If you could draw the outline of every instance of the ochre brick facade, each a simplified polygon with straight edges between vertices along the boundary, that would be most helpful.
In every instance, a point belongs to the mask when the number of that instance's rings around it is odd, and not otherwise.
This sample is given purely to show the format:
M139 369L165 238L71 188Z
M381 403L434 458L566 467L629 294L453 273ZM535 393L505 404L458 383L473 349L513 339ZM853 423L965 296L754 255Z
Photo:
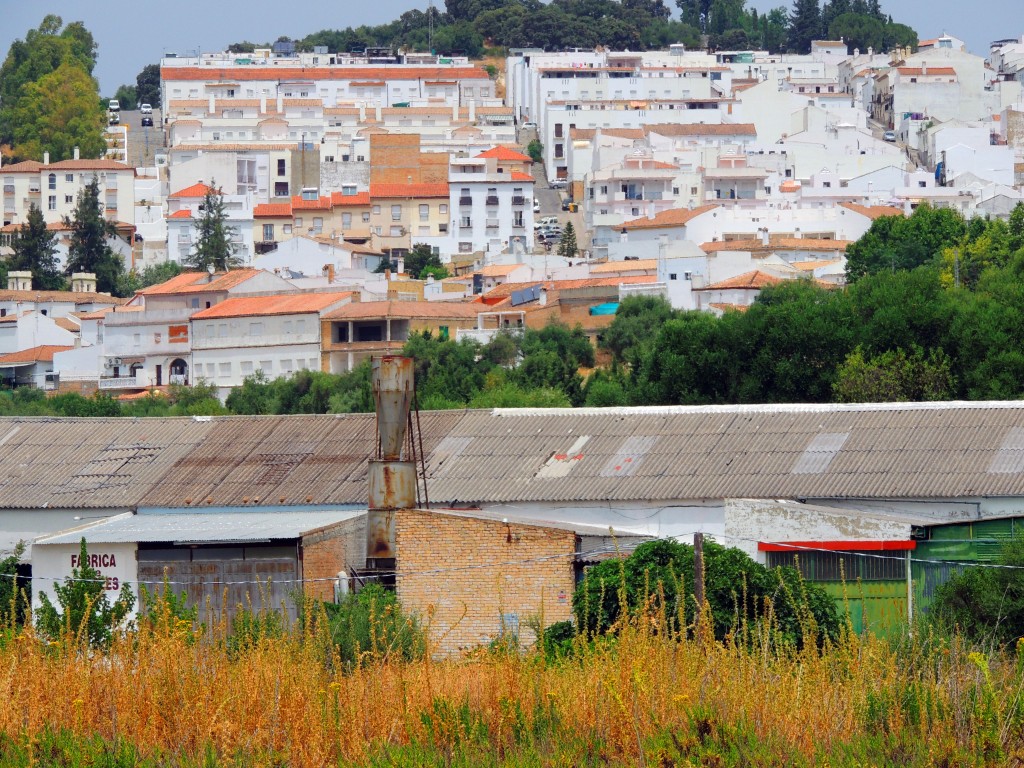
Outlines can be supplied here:
M341 570L351 574L354 568L362 569L365 563L366 539L366 518L364 514L353 519L307 533L302 539L303 564L303 579L334 579ZM320 600L334 601L334 581L305 581L305 594Z
M434 650L438 655L450 655L487 644L501 633L504 616L510 630L517 626L521 644L532 644L536 637L527 624L542 619L544 626L571 618L571 597L574 586L573 555L576 549L576 536L572 531L517 523L511 524L441 512L409 510L399 512L396 519L396 584L398 599L406 610L419 614L429 631Z

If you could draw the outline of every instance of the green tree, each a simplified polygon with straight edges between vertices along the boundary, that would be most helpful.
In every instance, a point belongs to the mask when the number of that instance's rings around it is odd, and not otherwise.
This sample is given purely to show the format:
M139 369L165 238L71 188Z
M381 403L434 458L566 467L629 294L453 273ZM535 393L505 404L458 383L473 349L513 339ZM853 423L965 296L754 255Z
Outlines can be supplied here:
M127 583L121 584L118 598L111 604L106 594L105 580L101 573L90 564L86 541L84 536L81 540L78 564L62 584L53 583L53 592L60 609L54 606L46 592L39 591L40 605L36 624L38 632L44 637L54 640L74 637L94 647L104 647L108 645L114 632L130 614L135 602L134 594Z
M24 542L19 541L11 555L0 561L0 629L23 625L31 602L31 581L27 578L22 577L19 571L20 563L25 551L25 546Z
M541 163L543 160L543 145L538 139L532 139L527 146L527 153L534 163Z
M925 204L918 207L909 217L897 216L884 216L875 220L867 232L847 249L847 282L852 284L865 276L886 270L891 271L913 269L934 260L946 246L959 241L966 234L966 225L962 216L954 209L935 209Z
M949 359L942 350L933 349L926 353L919 347L914 347L909 355L903 348L888 351L870 358L866 357L863 348L859 347L849 354L838 370L833 390L837 402L894 402L946 400L953 396L955 389Z
M195 223L197 237L194 248L185 261L187 267L205 271L211 269L220 272L225 272L241 265L241 260L235 256L237 247L231 239L236 229L228 225L226 209L221 192L212 181L206 192L202 209L202 214Z
M136 110L138 103L136 86L125 84L120 85L115 93L114 98L118 100L120 109L125 110Z
M15 235L12 244L13 253L8 264L9 270L31 270L33 277L33 286L41 290L61 290L66 286L58 264L56 244L57 234L48 228L41 210L31 203L26 219Z
M441 262L439 257L427 243L416 243L404 258L405 273L416 279L425 279L429 274L438 277L448 277L447 270Z
M20 158L38 159L47 151L53 162L72 158L75 147L79 148L81 157L92 158L101 157L107 148L104 137L105 119L100 105L96 82L88 73L72 63L63 63L56 69L27 84L13 106L3 108L10 118L10 136L15 155Z
M599 346L609 351L616 363L632 363L635 359L640 347L651 342L663 324L676 314L667 300L661 297L647 296L629 296L620 303L612 323L599 337Z
M753 560L741 550L705 540L704 549L705 594L716 639L723 639L731 631L740 629L739 622L755 622L764 618L770 606L772 620L785 638L792 642L803 643L807 629L815 635L815 640L838 637L840 624L836 602L820 587L803 582L795 569L788 567L769 569ZM672 629L681 632L680 620L691 624L695 615L693 547L673 540L659 540L641 544L625 561L608 560L591 567L585 579L577 588L572 601L578 627L590 633L603 633L613 629L625 610L633 615L654 614L663 609ZM624 592L626 606L620 602Z
M1004 644L1014 643L1024 636L1024 539L1016 536L1005 544L995 565L1004 567L982 567L968 568L959 573L954 573L948 581L937 588L933 605L929 614L931 619L946 630L961 632L974 642Z
M96 59L96 44L88 30L79 22L71 23L61 31L62 19L55 15L47 15L37 29L30 30L24 40L14 40L0 69L0 144L15 144L15 130L21 120L18 107L22 98L39 101L37 94L29 95L27 88L66 64L82 71L87 77L91 75ZM90 88L86 87L82 95L82 105L86 104L88 97L96 93L95 82ZM97 113L99 109L97 96L91 106ZM57 114L51 122L58 123L64 116ZM35 157L26 151L18 156L30 158Z
M71 229L71 239L66 274L70 275L76 272L88 272L96 274L98 291L118 295L124 284L124 264L120 256L114 252L107 239L117 236L115 225L104 217L97 176L93 177L79 195L72 218L65 217L65 225Z
M139 104L148 103L155 109L161 108L160 87L160 69L158 64L148 64L140 71L136 78L136 95Z
M143 288L162 283L182 273L182 268L179 263L172 261L167 261L149 265L140 273L133 269L126 274L122 282L122 289L119 294L125 296L131 295Z
M575 230L571 221L566 223L559 242L557 251L558 255L567 258L575 258L578 252L577 240Z
M818 0L794 0L793 11L789 18L789 26L787 32L787 40L790 51L801 54L806 54L810 52L811 42L823 37L822 19Z

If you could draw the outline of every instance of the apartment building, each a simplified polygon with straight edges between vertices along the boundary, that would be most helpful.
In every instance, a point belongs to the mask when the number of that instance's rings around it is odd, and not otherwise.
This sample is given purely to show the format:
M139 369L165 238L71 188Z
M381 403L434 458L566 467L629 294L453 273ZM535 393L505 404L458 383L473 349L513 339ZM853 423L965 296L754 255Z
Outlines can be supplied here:
M452 159L449 173L450 203L453 216L450 252L464 254L479 251L494 253L505 251L524 253L534 248L533 219L534 177L526 171L532 164L532 159L508 147L495 147L474 157Z
M168 197L167 229L168 233L168 260L186 264L194 252L198 238L196 223L203 215L202 209L206 195L212 191L211 186L203 182L199 182L171 193ZM250 264L255 253L253 238L253 211L251 195L243 194L227 194L218 188L224 208L230 241L234 249L234 257L240 259L242 264Z

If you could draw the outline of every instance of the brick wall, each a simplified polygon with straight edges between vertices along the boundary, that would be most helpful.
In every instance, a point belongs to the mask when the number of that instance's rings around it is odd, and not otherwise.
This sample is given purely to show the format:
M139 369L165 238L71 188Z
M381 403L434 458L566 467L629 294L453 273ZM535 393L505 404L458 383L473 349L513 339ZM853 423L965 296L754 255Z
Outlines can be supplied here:
M60 380L56 389L47 392L47 396L54 396L62 394L75 393L88 397L93 395L98 389L98 385L97 381L66 381Z
M365 565L366 535L365 531L366 521L365 513L355 518L310 532L302 537L303 579L327 579L335 577L341 570L351 573L353 568L361 568ZM319 600L332 601L334 597L334 581L315 581L305 583L305 593Z
M571 597L574 586L573 560L576 538L572 531L513 523L508 526L500 522L443 513L411 510L398 512L396 523L396 583L398 599L407 611L418 613L429 628L431 640L440 655L450 655L486 644L500 634L503 615L518 622L520 642L525 646L535 641L534 633L526 626L529 619L543 617L544 626L571 618ZM439 573L422 573L445 568L454 569Z

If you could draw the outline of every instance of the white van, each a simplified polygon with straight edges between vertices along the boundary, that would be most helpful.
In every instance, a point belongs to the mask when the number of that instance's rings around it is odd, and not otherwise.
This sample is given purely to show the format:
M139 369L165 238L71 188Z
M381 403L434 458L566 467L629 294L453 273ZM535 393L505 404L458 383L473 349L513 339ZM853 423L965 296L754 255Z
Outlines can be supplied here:
M108 112L119 112L120 108L119 101L116 99L110 99L108 103Z

